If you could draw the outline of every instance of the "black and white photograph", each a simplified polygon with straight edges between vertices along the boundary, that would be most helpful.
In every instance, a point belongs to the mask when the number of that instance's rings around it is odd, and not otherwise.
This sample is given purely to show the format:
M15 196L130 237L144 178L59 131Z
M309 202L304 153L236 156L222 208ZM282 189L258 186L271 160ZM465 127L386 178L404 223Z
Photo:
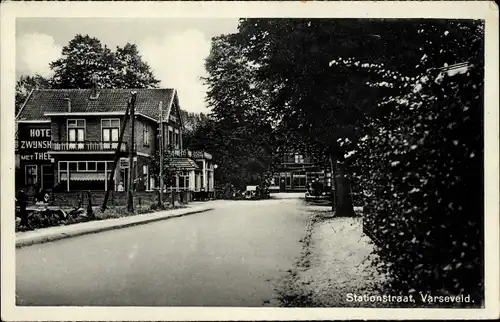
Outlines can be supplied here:
M210 310L210 319L236 318L247 319L269 318L274 311L289 319L362 318L402 316L418 319L426 316L499 317L498 257L498 7L492 2L438 4L434 2L350 4L303 2L275 3L266 9L253 3L109 4L2 4L2 46L2 300L13 311L2 310L2 319L31 321L44 314L52 319L72 320L61 312L94 312L90 318L105 320L93 309L107 311L106 319L166 319L188 320L190 309L221 309L221 316ZM317 309L301 316L288 309ZM171 315L160 309L175 309L182 313Z

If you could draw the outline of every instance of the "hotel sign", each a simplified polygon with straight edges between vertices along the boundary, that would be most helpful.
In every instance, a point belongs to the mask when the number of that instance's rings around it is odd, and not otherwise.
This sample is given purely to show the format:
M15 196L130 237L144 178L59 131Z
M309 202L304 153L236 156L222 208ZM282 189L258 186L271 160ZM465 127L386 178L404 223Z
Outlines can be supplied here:
M47 153L51 146L51 128L43 128L37 127L35 128L20 128L19 135L19 140L18 145L20 153L20 159L28 161L50 161L52 157Z

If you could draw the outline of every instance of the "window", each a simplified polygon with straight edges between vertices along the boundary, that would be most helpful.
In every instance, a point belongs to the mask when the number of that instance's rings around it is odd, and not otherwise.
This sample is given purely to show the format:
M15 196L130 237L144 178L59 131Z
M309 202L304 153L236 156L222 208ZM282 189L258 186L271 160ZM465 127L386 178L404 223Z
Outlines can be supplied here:
M87 162L87 171L96 171L97 169L96 162L90 161L91 162Z
M150 126L148 124L144 124L143 131L143 142L144 146L149 146L150 142Z
M119 128L120 126L120 119L102 119L101 121L101 125L104 127L115 127Z
M97 164L99 164L99 162L93 161L79 161L75 162L69 162L70 170L81 172L97 172L98 168ZM59 170L66 170L68 165L64 162L60 162ZM102 163L102 167L99 167L99 171L100 170L104 170L104 163Z
M37 165L26 165L25 168L25 181L26 185L36 185L38 180L37 173Z
M105 169L105 163L103 162L97 162L97 170L100 171L104 171Z
M84 119L68 119L67 121L68 137L69 145L69 149L83 149L84 147L85 133L86 123ZM77 144L70 142L83 142Z
M175 148L178 149L180 148L180 135L178 130L176 128L174 135Z
M304 157L301 155L296 154L295 157L295 163L300 163L300 164L304 163Z
M284 163L296 163L296 155L294 154L286 154L284 157Z
M85 162L78 162L77 165L77 171L87 171L87 163Z
M172 128L170 127L169 126L168 133L168 144L169 146L173 146L174 142L174 133Z
M116 148L118 144L119 139L120 125L120 119L102 119L101 122L102 135L103 147L105 149Z
M59 183L63 182L61 186L68 191L79 190L105 190L108 185L108 180L112 171L112 162L106 161L60 161L58 170L59 178ZM106 163L108 163L107 171L103 171L105 170ZM115 184L112 181L110 188Z
M64 161L59 161L59 171L58 169L59 177L59 181L65 181L67 180L68 166L68 162Z
M189 190L189 172L187 171L183 171L179 177L179 187L180 189Z
M287 173L285 179L285 183L287 188L288 186L290 189L291 185L291 174L289 173Z
M296 187L305 187L306 183L306 178L305 174L293 174L293 186Z

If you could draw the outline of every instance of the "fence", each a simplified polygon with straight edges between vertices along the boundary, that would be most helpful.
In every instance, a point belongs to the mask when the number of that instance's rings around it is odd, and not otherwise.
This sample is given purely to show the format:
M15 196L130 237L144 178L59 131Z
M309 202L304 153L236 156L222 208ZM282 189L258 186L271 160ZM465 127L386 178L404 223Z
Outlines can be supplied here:
M49 204L54 206L69 207L76 207L82 199L82 194L85 195L84 200L85 204L87 202L86 191L80 191L78 192L48 192L49 198ZM158 203L158 192L154 191L138 191L134 193L134 204L137 205L148 206L152 204ZM127 191L111 191L110 194L107 205L110 207L115 206L127 206ZM101 206L103 202L105 194L105 191L91 191L91 200L93 206ZM176 201L185 203L192 201L192 192L186 191L175 193ZM27 193L27 204L32 205L36 203L37 196L33 193ZM163 193L163 201L165 205L171 202L171 193Z

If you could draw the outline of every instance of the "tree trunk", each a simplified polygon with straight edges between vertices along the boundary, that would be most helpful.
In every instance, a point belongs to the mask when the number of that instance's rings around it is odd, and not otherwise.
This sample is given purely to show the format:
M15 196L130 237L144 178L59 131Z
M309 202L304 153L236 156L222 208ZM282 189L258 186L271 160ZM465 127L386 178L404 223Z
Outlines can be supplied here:
M336 195L337 191L336 186L336 179L335 181L336 175L336 160L334 156L330 154L330 161L331 181L331 198L332 212L336 212L336 204L337 200Z
M350 182L345 177L345 165L341 162L337 162L338 174L335 178L337 182L336 186L338 187L337 196L336 215L344 217L351 217L355 215L353 207L351 195Z

